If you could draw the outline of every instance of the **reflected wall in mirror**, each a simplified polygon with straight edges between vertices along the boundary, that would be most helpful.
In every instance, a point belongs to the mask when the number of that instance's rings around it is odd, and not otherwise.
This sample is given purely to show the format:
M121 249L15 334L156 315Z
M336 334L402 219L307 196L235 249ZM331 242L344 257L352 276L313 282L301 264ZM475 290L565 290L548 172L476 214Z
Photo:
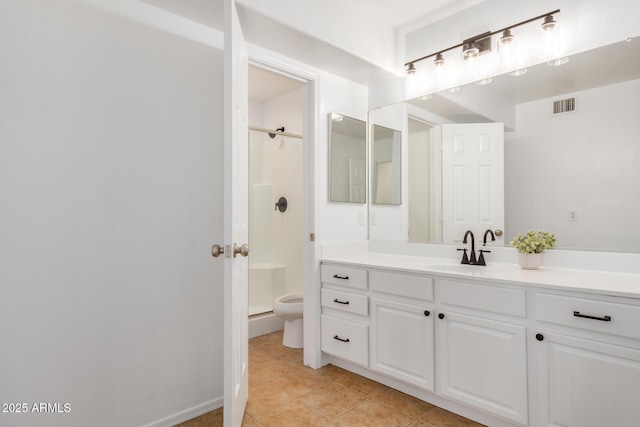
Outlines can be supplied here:
M386 204L397 205L401 204L402 199L401 194L402 189L401 182L401 132L396 130L375 124L371 126L372 154L372 162L371 169L372 179L371 183L372 187L372 204Z
M532 229L543 229L556 233L559 247L586 250L603 250L640 253L640 184L640 91L640 42L637 38L574 55L565 65L553 67L544 62L516 75L496 76L491 84L484 86L473 84L462 87L458 92L443 92L402 103L407 121L410 117L435 126L454 123L504 122L504 173L505 245L516 234ZM439 239L436 226L430 235L418 218L411 219L413 189L421 185L413 183L416 168L421 168L413 159L410 132L408 140L409 166L405 177L408 181L409 200L404 202L409 218L404 236L390 236L382 231L380 221L371 230L371 239L392 238L419 241L451 241L446 238ZM382 109L398 109L397 104ZM436 191L443 188L436 183ZM437 203L437 196L430 199Z
M329 201L337 202L366 203L366 125L364 121L352 118L340 114L330 113L329 168Z

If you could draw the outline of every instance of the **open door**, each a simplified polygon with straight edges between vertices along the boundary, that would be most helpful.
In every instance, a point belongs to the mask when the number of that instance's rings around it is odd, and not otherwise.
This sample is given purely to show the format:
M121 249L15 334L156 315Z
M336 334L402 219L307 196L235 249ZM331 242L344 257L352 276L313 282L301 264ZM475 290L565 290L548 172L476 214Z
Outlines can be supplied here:
M225 24L224 47L224 157L224 229L225 242L224 256L224 427L237 427L241 425L248 397L248 259L248 147L248 56L236 9L234 0L224 0Z
M504 123L474 123L472 124L442 124L443 218L443 242L461 241L466 230L471 230L478 240L487 229L504 231ZM504 235L500 232L496 234L496 241L502 240Z

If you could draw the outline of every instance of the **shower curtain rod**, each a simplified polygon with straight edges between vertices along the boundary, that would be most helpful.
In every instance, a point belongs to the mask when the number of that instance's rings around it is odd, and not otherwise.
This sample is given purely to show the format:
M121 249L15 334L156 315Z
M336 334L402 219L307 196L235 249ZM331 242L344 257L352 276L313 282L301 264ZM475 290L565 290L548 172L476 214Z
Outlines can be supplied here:
M282 132L277 130L273 130L257 127L249 126L249 130L251 130L268 133L296 138L301 139L303 138L302 135L295 134L286 132Z

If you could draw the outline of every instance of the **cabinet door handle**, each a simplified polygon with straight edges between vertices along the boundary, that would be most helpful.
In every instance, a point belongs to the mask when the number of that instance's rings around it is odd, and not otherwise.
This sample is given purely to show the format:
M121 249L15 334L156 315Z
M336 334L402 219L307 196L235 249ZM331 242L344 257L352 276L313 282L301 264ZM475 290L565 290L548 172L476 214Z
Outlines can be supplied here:
M333 300L334 304L335 303L346 305L349 305L349 301L341 301L336 298L336 299Z
M344 280L349 280L349 276L340 276L336 274L335 275L334 273L333 278Z
M445 318L445 314L443 313L439 313L438 316L439 319L443 319Z
M542 334L538 333L538 335L537 333L535 337L538 341L542 341L544 340L544 336Z
M430 313L427 309L426 311L425 309L424 314L426 317L430 316Z
M611 317L606 315L602 317L593 316L582 314L578 311L573 311L574 318L575 317L577 317L590 319L609 322L610 320L611 322Z
M341 338L337 335L336 334L333 338L336 340L347 343L351 341L347 338L345 339L346 338Z

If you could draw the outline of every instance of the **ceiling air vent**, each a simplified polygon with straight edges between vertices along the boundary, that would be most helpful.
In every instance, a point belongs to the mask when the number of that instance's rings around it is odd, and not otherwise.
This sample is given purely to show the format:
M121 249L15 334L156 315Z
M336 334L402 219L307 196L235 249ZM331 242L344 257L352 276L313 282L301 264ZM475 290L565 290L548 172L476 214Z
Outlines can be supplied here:
M553 102L553 114L557 114L571 112L576 110L576 101L575 97L559 100Z

